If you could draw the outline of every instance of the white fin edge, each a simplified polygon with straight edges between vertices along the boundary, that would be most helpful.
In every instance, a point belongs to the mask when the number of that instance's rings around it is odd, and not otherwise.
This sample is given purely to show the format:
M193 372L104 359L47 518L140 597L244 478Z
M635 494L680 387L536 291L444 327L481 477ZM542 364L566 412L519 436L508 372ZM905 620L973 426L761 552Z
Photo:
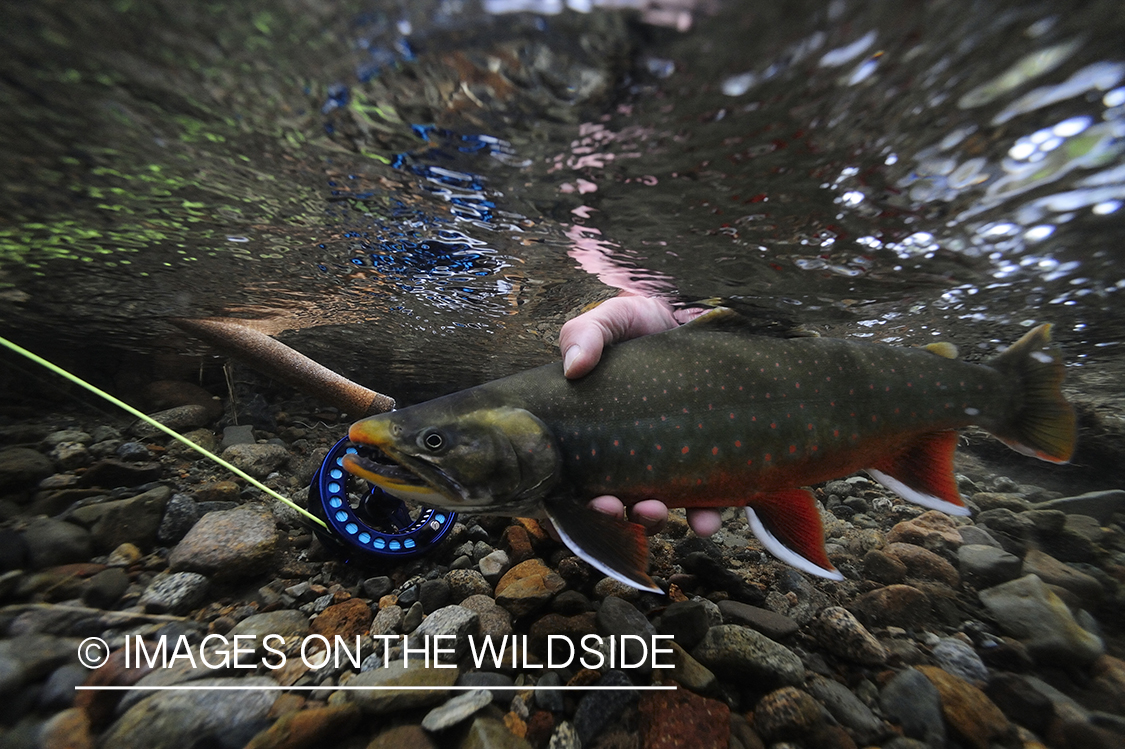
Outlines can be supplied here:
M620 573L614 570L584 550L567 534L563 530L558 523L552 519L552 524L556 532L568 548L577 556L604 574L626 585L643 591L664 594L663 590L654 585L650 587L629 579ZM546 512L550 520L550 512Z
M816 576L832 580L845 580L844 576L837 570L830 570L820 567L783 544L772 534L765 527L752 508L746 507L745 509L750 528L756 537L770 553L782 561L800 570Z
M971 514L971 510L967 507L953 504L932 495L926 494L915 489L910 488L900 481L880 471L873 469L867 469L867 473L885 487L909 502L932 509L938 510L950 515L961 516L967 516Z

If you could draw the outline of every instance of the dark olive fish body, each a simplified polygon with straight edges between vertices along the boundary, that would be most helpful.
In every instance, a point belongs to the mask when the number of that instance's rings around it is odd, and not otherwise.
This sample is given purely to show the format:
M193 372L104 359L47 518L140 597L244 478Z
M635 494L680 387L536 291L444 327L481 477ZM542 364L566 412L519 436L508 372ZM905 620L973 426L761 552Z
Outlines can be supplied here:
M1015 384L993 368L946 359L923 349L905 349L833 339L748 339L731 333L702 331L691 335L652 336L641 345L613 347L592 374L575 382L565 380L557 364L479 386L483 394L534 412L554 433L562 457L564 482L578 488L583 495L613 494L629 501L657 497L674 507L741 505L749 494L817 483L878 464L886 455L923 434L977 424L994 431L1020 406Z
M609 347L592 373L578 380L566 380L558 363L534 369L412 407L356 422L351 439L377 446L402 467L393 469L353 458L346 467L390 490L454 509L499 514L530 514L542 508L575 551L604 571L639 587L652 587L634 557L606 561L618 552L612 538L590 537L623 532L575 506L595 496L611 493L629 503L654 497L673 507L746 506L752 529L770 551L813 574L838 577L824 551L822 532L813 497L801 487L867 469L875 478L910 501L958 514L967 513L953 480L952 459L959 428L977 424L1022 452L1064 463L1074 448L1074 415L1059 391L1064 366L1049 341L1049 325L1037 328L987 365L958 362L951 346L941 344L921 349L897 348L858 341L821 338L774 339L746 334L740 317L718 309L679 329Z

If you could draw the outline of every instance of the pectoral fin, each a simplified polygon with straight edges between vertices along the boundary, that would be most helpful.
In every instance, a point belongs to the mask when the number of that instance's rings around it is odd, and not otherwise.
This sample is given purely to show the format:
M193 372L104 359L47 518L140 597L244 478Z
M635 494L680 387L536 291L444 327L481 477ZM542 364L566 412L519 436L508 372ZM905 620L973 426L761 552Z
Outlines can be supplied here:
M756 494L747 502L746 511L751 530L768 551L783 561L801 570L817 576L835 580L843 580L843 576L829 561L825 547L823 528L814 497L805 489L792 489L773 492Z
M663 592L648 575L649 552L644 530L640 525L593 510L576 500L561 499L546 502L545 511L564 543L579 557L603 573L623 583L642 590L658 593Z

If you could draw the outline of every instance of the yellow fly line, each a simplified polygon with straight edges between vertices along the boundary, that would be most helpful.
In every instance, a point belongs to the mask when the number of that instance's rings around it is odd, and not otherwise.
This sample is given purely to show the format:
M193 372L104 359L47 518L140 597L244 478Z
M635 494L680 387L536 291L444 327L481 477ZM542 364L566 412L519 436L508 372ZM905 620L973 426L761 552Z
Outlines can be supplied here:
M323 528L328 528L324 521L217 455L206 449L126 403L47 360L0 336L0 344L9 349L33 361L60 376L82 387L170 436L245 480L268 495L280 501Z

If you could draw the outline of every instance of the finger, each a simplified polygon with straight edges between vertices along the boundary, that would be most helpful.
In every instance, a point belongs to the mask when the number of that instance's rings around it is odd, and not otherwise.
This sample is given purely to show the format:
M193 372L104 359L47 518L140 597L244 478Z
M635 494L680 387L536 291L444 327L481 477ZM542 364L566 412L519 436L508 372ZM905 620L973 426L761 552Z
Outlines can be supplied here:
M690 526L695 533L701 537L709 537L718 531L721 526L721 516L718 511L710 509L687 509L687 519Z
M674 328L678 325L669 303L657 299L630 295L625 295L608 300L591 310L567 322L560 332L560 348L564 356L564 374L569 378L576 378L587 374L599 362L604 345Z
M665 527L668 517L668 508L662 501L654 500L644 500L633 505L629 509L629 519L645 528L646 535L654 535L660 532Z
M604 495L595 498L588 503L588 507L602 513L624 519L625 515L625 509L623 504L620 499L608 495Z

